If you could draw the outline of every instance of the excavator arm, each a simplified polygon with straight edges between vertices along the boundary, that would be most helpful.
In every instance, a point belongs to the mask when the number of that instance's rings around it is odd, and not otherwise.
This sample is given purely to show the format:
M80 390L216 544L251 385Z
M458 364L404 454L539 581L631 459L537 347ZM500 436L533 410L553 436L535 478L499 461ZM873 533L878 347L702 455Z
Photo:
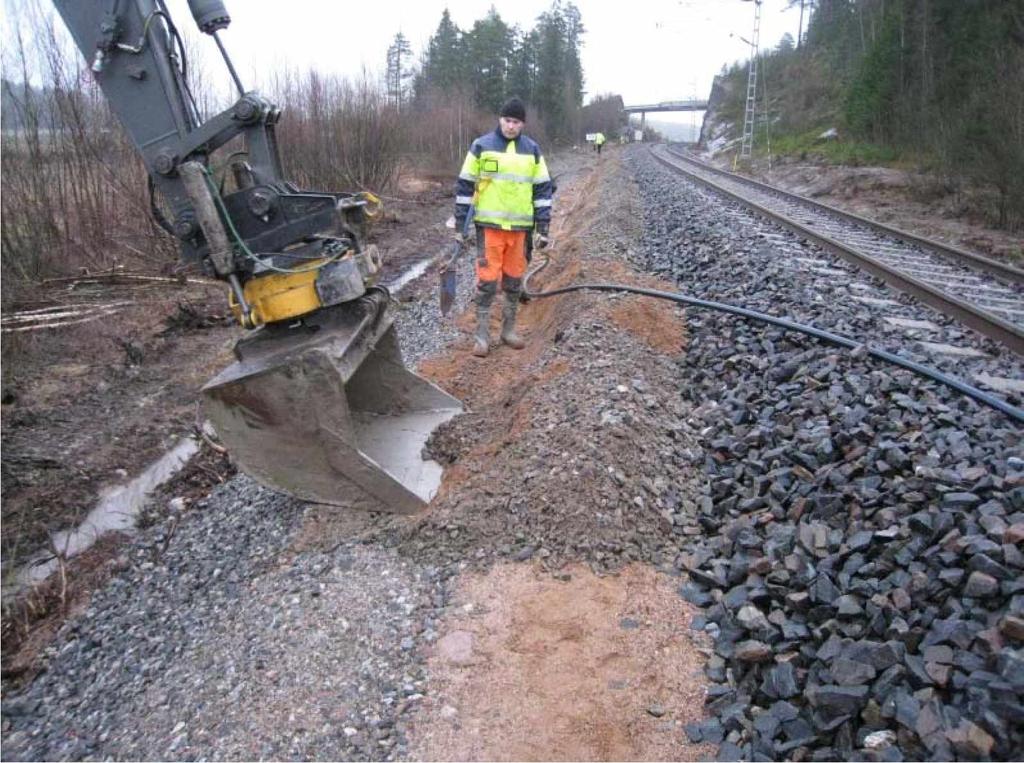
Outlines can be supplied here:
M462 411L460 402L405 368L402 362L387 291L373 282L381 262L375 246L365 244L366 202L363 194L302 191L284 179L275 131L282 110L255 91L245 91L219 35L232 22L222 0L187 0L195 24L216 42L238 92L238 100L224 112L203 120L190 89L184 44L164 0L54 0L57 9L148 170L153 213L159 224L179 241L182 256L228 284L231 310L249 334L235 345L236 362L204 387L207 414L240 467L262 483L307 500L361 509L411 513L423 508L439 486L440 466L421 457L422 446L435 426ZM212 173L215 153L231 151L219 178ZM163 199L163 212L152 193Z
M189 5L199 29L215 38L238 90L238 100L224 112L202 120L190 89L185 51L180 34L162 0L56 0L57 8L87 60L98 83L145 163L152 187L161 194L171 212L166 216L153 204L159 224L179 240L184 260L201 262L207 272L229 282L237 315L246 328L293 318L309 313L311 303L320 308L357 298L363 294L363 281L375 273L378 262L374 250L362 245L365 200L358 194L301 192L283 178L275 131L282 110L258 93L243 89L218 34L230 24L230 17L220 0L190 0ZM315 279L309 278L307 299L276 300L272 282L262 282L251 300L243 285L255 277L316 271ZM213 181L210 168L212 154L238 138L245 148L232 154L230 168L235 189L224 194ZM286 291L294 291L294 277Z

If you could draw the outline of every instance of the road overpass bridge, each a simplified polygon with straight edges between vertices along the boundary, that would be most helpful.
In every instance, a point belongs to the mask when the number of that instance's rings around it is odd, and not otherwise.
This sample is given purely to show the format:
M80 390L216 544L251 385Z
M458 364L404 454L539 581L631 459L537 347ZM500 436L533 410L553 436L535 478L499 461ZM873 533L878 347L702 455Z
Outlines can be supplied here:
M641 132L645 129L646 113L667 112L705 111L708 106L708 100L689 99L685 100L666 101L657 103L626 106L623 111L628 114L640 113L641 117L641 122L640 126Z
M707 100L700 100L693 99L687 100L666 101L659 103L627 106L623 109L626 113L666 112L693 111L706 110L708 105Z

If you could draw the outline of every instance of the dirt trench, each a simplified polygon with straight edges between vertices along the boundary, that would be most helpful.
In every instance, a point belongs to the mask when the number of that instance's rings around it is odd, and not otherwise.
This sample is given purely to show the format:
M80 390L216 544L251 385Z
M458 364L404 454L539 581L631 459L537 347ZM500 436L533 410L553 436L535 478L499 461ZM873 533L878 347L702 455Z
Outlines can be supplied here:
M675 379L687 339L684 311L668 304L636 297L574 294L530 301L521 311L522 352L498 345L485 360L471 356L472 307L456 318L464 338L421 364L419 371L465 402L469 412L440 429L427 448L447 466L440 491L427 514L413 518L390 518L358 528L349 518L313 511L301 535L315 545L331 543L338 533L361 533L363 543L388 545L419 560L464 569L455 580L456 598L427 657L432 689L413 719L409 736L412 759L499 760L631 760L696 759L712 751L687 742L682 725L702 719L705 651L689 625L695 610L676 593L682 581L675 565L683 518L696 504L699 481L683 455L693 442ZM626 259L641 220L632 182L612 152L558 195L550 265L530 287L535 291L587 280L625 283L664 289L672 286L634 271ZM492 311L492 336L497 336L499 309Z

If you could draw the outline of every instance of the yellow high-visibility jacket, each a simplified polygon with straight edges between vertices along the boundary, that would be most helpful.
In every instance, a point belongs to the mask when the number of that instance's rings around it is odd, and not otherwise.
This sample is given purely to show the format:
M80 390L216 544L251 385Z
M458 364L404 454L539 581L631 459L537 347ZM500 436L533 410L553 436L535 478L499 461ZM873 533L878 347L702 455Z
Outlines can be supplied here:
M506 230L530 229L536 224L547 224L550 220L553 187L544 158L537 143L525 135L509 141L502 135L499 127L473 141L460 172L456 187L456 228L462 230L472 207L474 224Z

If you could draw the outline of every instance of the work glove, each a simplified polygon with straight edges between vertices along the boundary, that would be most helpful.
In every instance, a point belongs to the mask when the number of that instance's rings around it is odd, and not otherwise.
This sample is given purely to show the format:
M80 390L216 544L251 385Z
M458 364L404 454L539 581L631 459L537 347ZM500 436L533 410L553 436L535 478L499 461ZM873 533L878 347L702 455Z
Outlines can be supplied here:
M535 237L534 239L535 247L539 250L545 249L549 243L549 227L547 223L538 223L535 229Z

